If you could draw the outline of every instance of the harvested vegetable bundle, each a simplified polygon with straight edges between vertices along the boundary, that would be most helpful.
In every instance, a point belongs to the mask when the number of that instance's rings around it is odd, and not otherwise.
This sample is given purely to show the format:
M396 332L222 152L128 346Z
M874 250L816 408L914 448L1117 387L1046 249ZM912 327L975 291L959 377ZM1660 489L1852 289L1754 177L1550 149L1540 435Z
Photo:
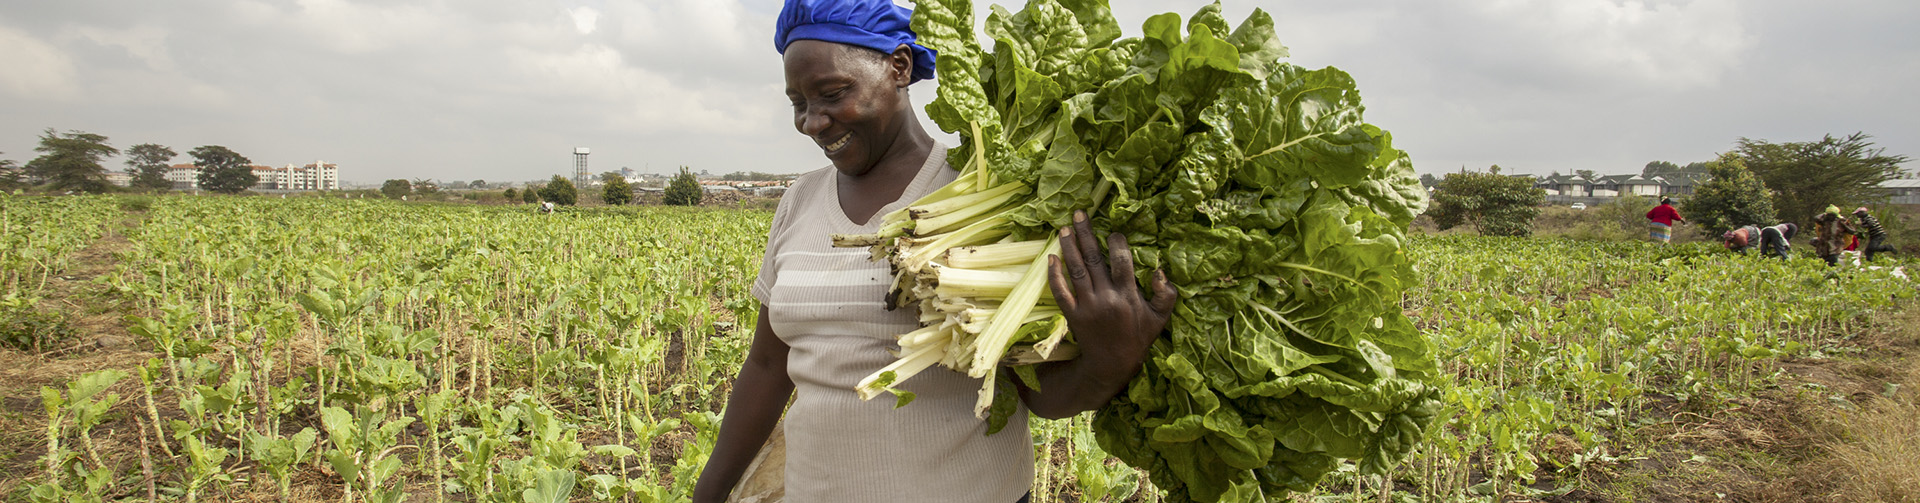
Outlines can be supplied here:
M1428 344L1397 307L1413 275L1402 245L1404 229L1427 203L1406 154L1393 148L1388 133L1362 121L1360 99L1351 77L1336 69L1307 70L1278 61L1286 55L1267 14L1258 10L1231 31L1215 3L1186 21L1171 13L1150 17L1141 38L1119 39L1120 30L1103 0L1032 0L1017 14L994 6L984 30L995 42L991 54L980 50L968 0L917 1L913 24L921 44L938 51L939 94L927 112L944 130L963 135L948 161L963 168L959 180L914 205L966 212L949 218L911 208L890 215L881 234L840 238L843 245L871 246L896 267L895 306L918 305L928 328L902 336L902 360L861 384L868 397L938 362L986 379L981 402L1013 400L989 375L1010 349L1067 347L1064 322L1048 314L1043 264L1055 229L1069 224L1073 209L1091 208L1095 228L1126 235L1142 286L1154 269L1164 269L1181 292L1173 320L1126 391L1097 413L1093 427L1104 450L1143 470L1175 501L1256 501L1308 488L1347 459L1365 473L1383 473L1413 450L1437 412L1436 365ZM975 254L996 256L993 265L954 266ZM996 420L1013 408L995 406Z

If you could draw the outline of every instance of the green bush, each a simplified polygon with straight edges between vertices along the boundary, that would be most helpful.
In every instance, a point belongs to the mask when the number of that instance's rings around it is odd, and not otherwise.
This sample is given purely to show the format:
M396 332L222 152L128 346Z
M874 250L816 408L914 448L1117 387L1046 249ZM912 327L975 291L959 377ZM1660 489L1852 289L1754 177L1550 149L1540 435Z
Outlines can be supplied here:
M674 178L665 191L663 203L667 205L678 205L687 206L698 205L703 197L704 192L694 175L687 168L682 166L679 174Z
M1759 178L1750 171L1741 157L1734 153L1725 153L1707 165L1712 179L1698 187L1695 194L1682 203L1682 214L1708 235L1716 236L1729 230L1748 225L1767 226L1777 223L1772 194Z
M384 182L380 192L386 197L390 199L400 199L413 193L411 181L403 179L389 179Z
M1534 187L1530 178L1505 176L1495 173L1467 172L1449 173L1435 188L1431 209L1427 212L1441 231L1463 225L1470 225L1483 235L1494 236L1527 236L1532 234L1532 223L1545 201L1545 191Z
M539 190L539 197L543 200L557 204L570 206L576 204L578 200L578 193L573 183L565 178L555 174L546 185Z
M605 204L617 206L627 204L633 200L632 188L624 177L613 176L608 177L604 185L602 200Z

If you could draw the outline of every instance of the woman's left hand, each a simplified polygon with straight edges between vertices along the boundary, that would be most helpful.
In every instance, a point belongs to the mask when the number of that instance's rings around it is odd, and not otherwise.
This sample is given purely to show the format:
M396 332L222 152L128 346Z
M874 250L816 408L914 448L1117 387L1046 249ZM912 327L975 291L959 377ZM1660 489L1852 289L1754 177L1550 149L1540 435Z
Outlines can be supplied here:
M1151 284L1152 298L1148 299L1136 284L1133 258L1123 235L1116 233L1107 235L1108 253L1102 253L1085 213L1076 211L1073 225L1060 230L1060 255L1050 260L1048 273L1050 288L1081 350L1080 358L1092 360L1099 374L1122 374L1121 379L1131 379L1145 359L1147 348L1168 325L1178 294L1163 272L1156 269Z
M1123 235L1108 235L1108 253L1103 254L1084 213L1076 211L1073 225L1060 230L1060 255L1049 258L1048 283L1081 353L1071 360L1038 364L1036 371L1039 387L1030 387L1015 380L1020 396L1034 414L1055 420L1099 408L1121 393L1142 367L1152 343L1169 324L1178 294L1163 272L1156 270L1151 283L1152 299L1145 297L1136 283L1133 259Z

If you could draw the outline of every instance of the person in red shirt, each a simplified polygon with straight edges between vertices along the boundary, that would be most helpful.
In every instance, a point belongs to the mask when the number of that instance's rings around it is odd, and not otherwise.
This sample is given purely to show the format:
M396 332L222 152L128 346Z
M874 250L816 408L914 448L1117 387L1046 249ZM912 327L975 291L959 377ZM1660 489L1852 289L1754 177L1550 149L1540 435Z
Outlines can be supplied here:
M1671 227L1675 221L1686 223L1686 221L1673 206L1670 198L1662 198L1659 205L1649 211L1646 215L1651 224L1650 237L1666 245L1671 239Z

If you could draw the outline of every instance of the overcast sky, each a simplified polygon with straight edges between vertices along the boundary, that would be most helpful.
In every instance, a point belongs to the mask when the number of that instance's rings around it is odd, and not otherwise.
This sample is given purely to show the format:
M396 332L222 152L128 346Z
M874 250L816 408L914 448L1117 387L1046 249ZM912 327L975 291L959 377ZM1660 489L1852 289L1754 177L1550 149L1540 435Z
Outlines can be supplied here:
M738 171L799 172L827 165L814 144L794 131L771 35L780 0L169 0L61 0L0 2L0 159L29 160L41 130L74 129L107 135L118 148L157 142L183 153L198 145L225 145L264 165L334 161L350 183L397 178L522 181L571 172L573 147L590 147L593 172L630 168L658 173L683 165L717 174ZM1920 4L1911 0L1481 0L1331 1L1227 0L1223 8L1234 25L1256 6L1272 12L1297 65L1339 67L1356 76L1370 121L1392 131L1423 173L1500 165L1510 172L1635 172L1652 159L1681 163L1709 159L1741 137L1802 142L1864 130L1890 153L1920 157L1920 37L1912 29ZM1114 10L1131 37L1148 15L1171 10L1187 16L1207 1L1113 0ZM916 102L932 99L934 82L914 87Z

